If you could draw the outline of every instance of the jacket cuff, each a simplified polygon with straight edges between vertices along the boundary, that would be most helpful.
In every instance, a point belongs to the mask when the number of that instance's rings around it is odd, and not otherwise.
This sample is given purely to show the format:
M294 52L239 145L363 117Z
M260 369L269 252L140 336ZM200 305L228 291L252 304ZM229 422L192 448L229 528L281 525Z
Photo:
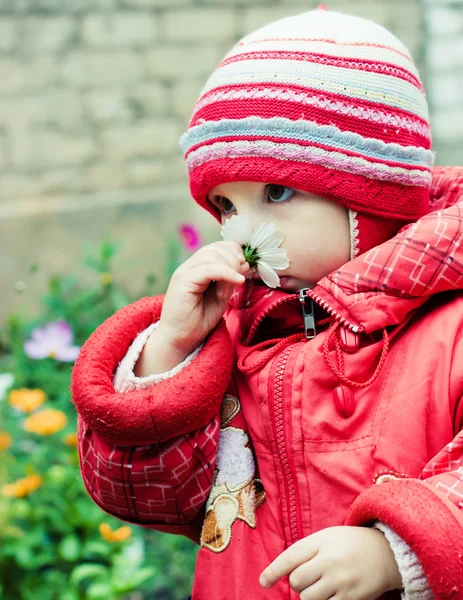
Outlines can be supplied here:
M431 590L435 597L441 600L457 600L463 588L463 549L463 516L456 506L443 496L437 494L422 481L415 479L402 479L389 481L373 486L361 494L352 505L346 520L346 525L362 526L371 525L376 521L380 521L389 527L406 542L419 561L427 578Z
M95 330L83 346L73 369L71 387L72 397L81 418L105 443L115 446L134 446L161 443L178 436L185 435L204 427L218 414L222 400L230 380L234 357L230 337L223 319L209 335L195 360L187 365L176 375L158 382L154 387L117 393L113 384L114 376L120 363L139 334L159 320L164 296L145 298L118 311Z
M147 389L166 379L173 377L182 371L199 353L203 345L203 343L180 363L170 370L162 373L155 374L145 377L137 377L134 373L134 368L143 349L148 339L159 324L159 320L140 333L130 347L127 353L118 366L114 379L114 385L115 391L121 393L136 390Z
M389 543L397 564L400 574L402 578L403 586L402 600L434 600L434 596L430 588L422 567L418 559L406 542L389 527L383 523L377 522L374 527L382 532Z

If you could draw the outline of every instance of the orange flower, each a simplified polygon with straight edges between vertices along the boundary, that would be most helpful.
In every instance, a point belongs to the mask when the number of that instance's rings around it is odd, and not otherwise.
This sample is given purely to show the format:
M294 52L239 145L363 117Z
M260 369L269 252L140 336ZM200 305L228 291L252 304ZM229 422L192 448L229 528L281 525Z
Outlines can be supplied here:
M69 446L76 446L77 444L77 433L69 433L64 436L63 439L64 444L65 444Z
M131 528L127 526L123 526L113 531L110 526L106 523L102 523L99 527L100 533L104 540L111 543L120 542L127 540L132 534Z
M17 390L12 390L9 394L9 401L12 406L20 411L28 413L34 411L44 403L46 399L46 396L43 390L39 389L31 389L24 388Z
M0 451L8 449L11 445L12 441L12 439L11 435L4 431L0 431Z
M67 423L67 418L64 412L54 409L45 409L27 418L24 423L24 430L35 433L39 435L48 436L53 434L63 429Z
M9 484L5 484L2 488L2 492L3 496L20 498L27 496L33 492L41 486L43 479L42 477L36 474L34 474L24 478L16 480L15 482Z

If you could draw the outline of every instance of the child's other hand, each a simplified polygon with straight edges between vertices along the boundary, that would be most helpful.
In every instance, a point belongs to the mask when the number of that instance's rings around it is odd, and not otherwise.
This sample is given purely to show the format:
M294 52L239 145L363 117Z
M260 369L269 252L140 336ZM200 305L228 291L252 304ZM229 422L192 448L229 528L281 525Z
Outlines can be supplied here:
M296 593L300 593L301 600L321 600L350 598L348 600L375 600L389 590L402 588L402 581L393 553L387 540L379 530L361 527L340 526L327 528L300 540L279 555L263 572L261 577L267 581L266 587L271 587L282 577L288 574L291 587Z
M200 344L217 324L223 315L235 287L245 281L244 275L248 273L249 266L244 257L242 249L238 243L233 241L219 241L201 248L175 271L171 279L164 302L157 334L167 343L176 348L179 353L186 356Z

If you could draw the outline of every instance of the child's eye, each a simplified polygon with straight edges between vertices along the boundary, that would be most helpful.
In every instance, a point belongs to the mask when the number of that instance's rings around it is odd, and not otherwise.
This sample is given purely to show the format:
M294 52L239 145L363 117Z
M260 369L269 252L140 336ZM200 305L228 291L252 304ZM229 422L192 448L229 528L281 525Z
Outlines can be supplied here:
M288 200L294 195L295 191L294 189L285 186L274 184L269 184L267 188L268 199L274 202L283 202Z
M236 210L232 202L228 198L221 196L215 196L211 198L212 203L215 204L223 215L226 215Z

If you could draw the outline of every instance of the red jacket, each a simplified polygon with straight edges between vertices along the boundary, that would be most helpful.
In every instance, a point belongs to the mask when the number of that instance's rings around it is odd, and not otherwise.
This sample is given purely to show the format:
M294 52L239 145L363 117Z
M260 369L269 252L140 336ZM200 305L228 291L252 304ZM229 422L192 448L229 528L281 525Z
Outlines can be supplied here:
M113 385L114 372L138 333L159 319L162 297L146 298L117 312L90 337L78 358L73 375L72 393L79 415L80 454L83 479L92 498L107 512L146 527L184 534L200 542L193 599L296 599L286 578L267 592L258 585L258 574L294 541L333 524L368 525L378 519L393 529L416 553L436 599L463 598L463 401L463 196L463 168L435 169L432 213L401 231L395 238L360 256L321 281L309 294L314 301L318 335L309 341L304 335L300 298L256 285L235 296L223 322L211 333L197 357L179 373L149 389L116 394Z

